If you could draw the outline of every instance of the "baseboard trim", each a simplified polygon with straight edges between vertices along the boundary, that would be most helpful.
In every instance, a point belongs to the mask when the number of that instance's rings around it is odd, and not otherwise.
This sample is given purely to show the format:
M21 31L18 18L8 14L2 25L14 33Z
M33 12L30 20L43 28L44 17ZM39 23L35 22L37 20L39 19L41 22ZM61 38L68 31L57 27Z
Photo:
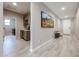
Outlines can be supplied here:
M32 48L32 52L33 52L39 49L44 48L49 44L50 46L51 44L52 43L54 38L53 38L49 40L44 43L33 49Z

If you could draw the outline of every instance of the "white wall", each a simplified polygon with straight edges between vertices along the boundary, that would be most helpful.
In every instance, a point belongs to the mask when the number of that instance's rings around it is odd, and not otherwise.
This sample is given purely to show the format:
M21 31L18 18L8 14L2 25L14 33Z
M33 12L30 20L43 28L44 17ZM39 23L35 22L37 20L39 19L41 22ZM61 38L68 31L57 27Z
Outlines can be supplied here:
M6 10L4 10L4 17L11 17L15 18L15 23L16 35L16 39L20 39L20 30L24 30L23 21L23 16L20 14L18 14L14 12Z
M79 39L79 9L78 7L77 13L74 20L73 21L73 33L76 37L77 38Z
M75 29L74 31L75 27L75 21L74 17L71 21L71 34L75 34Z
M3 41L3 4L4 3L0 2L0 43L4 42Z
M38 47L51 39L53 40L54 36L54 31L60 26L57 26L57 21L58 22L60 22L56 20L58 20L52 13L50 9L49 9L44 5L42 4L44 3L38 3L34 2L36 3L32 3L31 8L32 6L31 15L31 48L34 49ZM41 28L41 11L44 11L49 14L54 18L56 19L53 19L55 23L55 28ZM58 23L59 24L61 23ZM60 30L60 29L59 28L59 30Z
M63 29L62 26L62 20L58 19L56 21L57 26L56 24L57 29L56 27L56 29L60 31L61 33Z

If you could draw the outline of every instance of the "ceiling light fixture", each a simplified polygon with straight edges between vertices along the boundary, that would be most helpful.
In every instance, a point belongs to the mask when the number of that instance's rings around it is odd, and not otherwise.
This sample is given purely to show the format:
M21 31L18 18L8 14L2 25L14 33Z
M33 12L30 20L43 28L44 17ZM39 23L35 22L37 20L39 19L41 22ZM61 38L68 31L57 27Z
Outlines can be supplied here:
M65 10L64 6L63 8L62 6L61 10Z
M64 16L66 18L69 16Z
M12 4L15 6L18 4L14 2Z

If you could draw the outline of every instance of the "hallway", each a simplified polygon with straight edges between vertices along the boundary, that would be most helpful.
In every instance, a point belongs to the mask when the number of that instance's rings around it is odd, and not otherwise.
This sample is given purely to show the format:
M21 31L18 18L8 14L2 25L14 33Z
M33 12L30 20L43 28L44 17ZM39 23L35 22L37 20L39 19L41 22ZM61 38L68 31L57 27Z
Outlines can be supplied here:
M0 43L1 44L0 47L0 56L3 57L79 57L79 3L77 2L41 2L37 3L39 2L33 2L29 3L21 2L23 3L18 2L14 3L16 4L16 6L11 2L4 2L4 3L0 5L2 5L1 10L4 12L2 13L1 13L2 18L0 22L1 22L0 27L1 25L0 34L1 34L0 37L2 43ZM12 25L13 23L14 22L16 24L13 27L12 27ZM6 26L7 26L12 28L13 29L6 28ZM3 23L5 23L5 27L4 28ZM7 35L5 35L5 32L9 34ZM10 6L10 8L6 8L9 6ZM26 6L27 4L27 8ZM4 37L4 41L3 39ZM13 20L15 21L13 21L12 20ZM11 26L10 25L11 23Z
M78 57L79 55L79 44L77 39L73 36L68 36L64 35L64 36L60 38L53 41L52 40L52 45L49 47L52 47L44 50L42 49L41 48L34 52L29 54L28 56L33 57ZM25 56L27 56L26 54ZM22 55L23 57L23 54Z

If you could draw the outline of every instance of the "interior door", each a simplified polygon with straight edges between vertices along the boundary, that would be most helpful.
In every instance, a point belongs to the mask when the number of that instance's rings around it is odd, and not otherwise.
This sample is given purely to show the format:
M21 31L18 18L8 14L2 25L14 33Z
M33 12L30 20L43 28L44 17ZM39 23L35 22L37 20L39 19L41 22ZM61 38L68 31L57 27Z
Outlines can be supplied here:
M63 20L63 34L71 34L71 20L67 19L69 20Z

